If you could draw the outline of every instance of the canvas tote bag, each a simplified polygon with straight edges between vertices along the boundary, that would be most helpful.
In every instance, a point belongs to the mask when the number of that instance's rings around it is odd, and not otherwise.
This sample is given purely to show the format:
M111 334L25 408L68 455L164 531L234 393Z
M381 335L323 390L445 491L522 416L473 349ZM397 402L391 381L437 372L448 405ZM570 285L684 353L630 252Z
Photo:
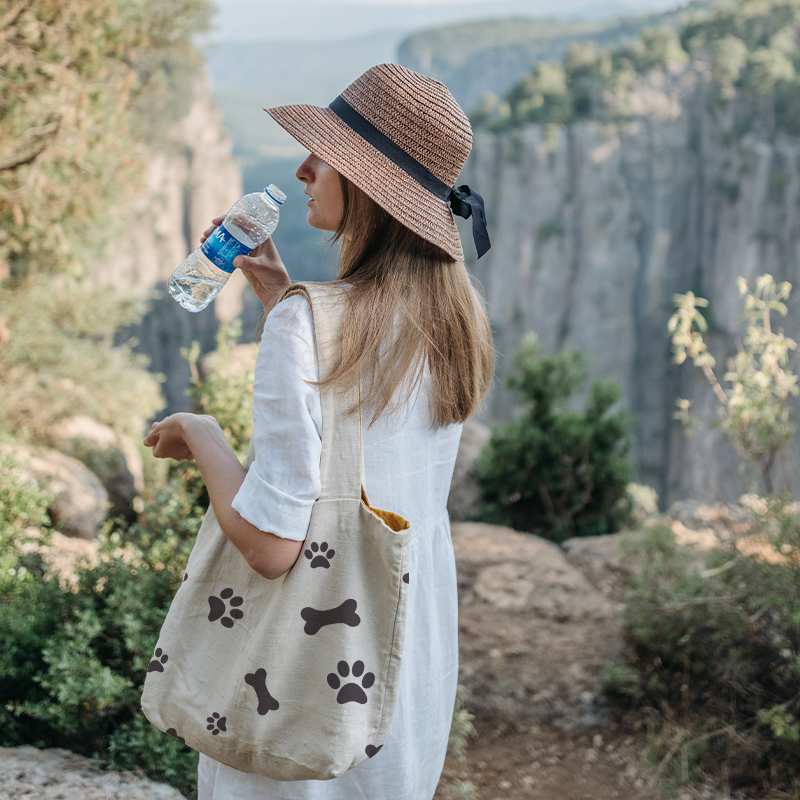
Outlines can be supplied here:
M254 571L222 531L212 508L208 510L187 565L184 580L171 605L148 669L141 706L146 716L156 727L221 763L278 780L331 779L378 753L388 735L397 701L407 602L409 523L400 516L371 508L363 489L360 414L348 412L358 401L359 386L345 392L322 389L321 493L312 510L306 541L295 565L279 580L267 580ZM301 293L311 302L321 376L326 374L336 353L344 290L322 284L298 284L284 295ZM255 456L251 445L248 467Z

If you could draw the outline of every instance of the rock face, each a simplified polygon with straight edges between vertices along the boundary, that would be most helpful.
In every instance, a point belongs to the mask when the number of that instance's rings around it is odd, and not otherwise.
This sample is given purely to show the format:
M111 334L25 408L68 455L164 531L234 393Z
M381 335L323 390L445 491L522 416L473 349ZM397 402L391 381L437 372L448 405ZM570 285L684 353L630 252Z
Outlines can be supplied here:
M141 455L133 443L122 438L109 427L82 415L62 420L51 433L58 449L65 453L78 459L98 477L107 491L110 503L109 517L122 516L130 520L135 518L138 493L144 488L143 464Z
M131 205L127 223L127 240L118 243L105 261L95 269L95 279L98 284L152 288L156 294L150 311L140 324L122 333L122 338L135 337L139 342L138 350L150 356L152 370L166 376L163 388L167 401L166 413L186 408L185 391L189 384L189 368L179 351L198 339L203 350L213 349L218 320L232 320L242 309L242 291L247 282L237 270L212 306L199 313L188 313L170 298L166 290L166 281L187 255L199 246L201 235L214 217L225 213L242 194L241 170L231 156L231 142L213 97L208 76L204 72L196 77L193 89L194 100L187 115L172 128L170 146L163 152L153 152L148 168L146 189Z
M53 499L48 510L53 523L62 525L67 535L83 539L93 539L99 531L109 507L108 494L99 479L77 459L52 449L40 448L33 450L21 447L16 455L28 462L31 475Z
M459 578L460 681L468 690L468 707L482 715L523 722L547 722L571 731L600 721L608 707L602 689L603 666L621 654L619 608L590 584L579 569L568 562L558 546L541 538L500 527L474 523L455 523L452 530Z
M687 497L708 501L737 499L743 488L734 448L711 423L716 419L716 401L700 369L672 365L667 327L675 293L692 290L710 300L713 323L706 338L721 374L741 332L742 303L735 282L742 275L753 285L755 276L768 272L797 286L800 275L800 141L779 134L772 140L737 133L736 103L722 108L710 95L707 76L694 68L678 73L652 71L634 98L635 120L622 125L583 120L566 127L531 124L523 129L497 134L477 130L473 151L461 179L485 197L493 248L470 268L483 286L501 360L497 368L501 379L510 367L510 355L526 331L535 331L547 351L577 348L593 356L590 378L611 378L622 386L627 406L639 416L633 452L638 481L656 488L663 506ZM673 415L678 397L693 399L692 411L706 421L690 441ZM499 387L489 402L483 421L504 420L513 413L514 397ZM795 291L784 327L796 340L800 292ZM786 470L776 481L783 488L790 480ZM799 439L792 457L800 457Z
M3 787L3 797L13 800L31 799L40 800L183 800L183 796L175 788L149 780L136 773L102 772L91 765L88 759L65 750L55 748L39 750L27 745L13 748L0 748L0 783Z
M473 418L465 422L461 438L447 505L451 521L463 521L476 509L483 493L471 473L472 467L476 459L491 437L490 429Z

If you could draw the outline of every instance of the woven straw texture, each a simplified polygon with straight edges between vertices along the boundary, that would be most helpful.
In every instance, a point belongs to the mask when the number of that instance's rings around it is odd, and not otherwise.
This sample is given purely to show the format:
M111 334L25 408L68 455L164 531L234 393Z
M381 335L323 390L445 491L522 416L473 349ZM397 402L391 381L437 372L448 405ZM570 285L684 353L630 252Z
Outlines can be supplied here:
M295 104L265 109L280 125L304 146L359 187L392 216L426 240L436 244L458 262L464 258L460 237L448 204L436 197L342 121L331 109L305 104ZM471 149L472 133L467 117L443 83L395 64L381 64L367 71L342 92L342 97L357 111L390 139L450 186L454 185Z

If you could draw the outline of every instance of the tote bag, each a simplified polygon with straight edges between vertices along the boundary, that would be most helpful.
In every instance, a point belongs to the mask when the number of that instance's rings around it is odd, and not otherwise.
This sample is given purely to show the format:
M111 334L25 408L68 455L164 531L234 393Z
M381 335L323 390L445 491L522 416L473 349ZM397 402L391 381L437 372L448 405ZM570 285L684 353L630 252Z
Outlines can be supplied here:
M221 530L212 508L208 510L187 564L184 580L171 605L148 668L142 700L144 714L158 728L217 761L237 769L287 781L334 778L378 753L388 735L397 701L407 602L409 524L401 516L369 507L363 487L360 414L350 412L358 402L359 386L345 391L321 388L322 416L321 495L312 508L307 537L297 563L279 580L267 580L254 571ZM311 303L320 370L324 377L335 357L344 298L342 288L321 284L298 284L283 295L302 293ZM251 443L248 466L255 456Z

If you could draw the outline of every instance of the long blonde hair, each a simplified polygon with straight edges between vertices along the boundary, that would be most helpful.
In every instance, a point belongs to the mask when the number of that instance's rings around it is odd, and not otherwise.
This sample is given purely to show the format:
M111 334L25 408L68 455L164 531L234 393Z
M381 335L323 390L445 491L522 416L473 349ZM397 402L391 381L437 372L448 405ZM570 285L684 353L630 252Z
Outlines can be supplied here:
M322 377L319 386L348 385L362 377L362 404L372 415L372 423L383 413L395 410L406 402L420 384L427 364L431 376L430 399L432 422L435 428L463 421L476 409L492 382L495 355L488 317L463 262L454 261L446 252L403 226L350 181L339 175L345 204L342 219L333 240L341 245L337 281L348 284L349 306L344 315L339 357L328 374ZM388 341L390 363L381 363L382 347Z

